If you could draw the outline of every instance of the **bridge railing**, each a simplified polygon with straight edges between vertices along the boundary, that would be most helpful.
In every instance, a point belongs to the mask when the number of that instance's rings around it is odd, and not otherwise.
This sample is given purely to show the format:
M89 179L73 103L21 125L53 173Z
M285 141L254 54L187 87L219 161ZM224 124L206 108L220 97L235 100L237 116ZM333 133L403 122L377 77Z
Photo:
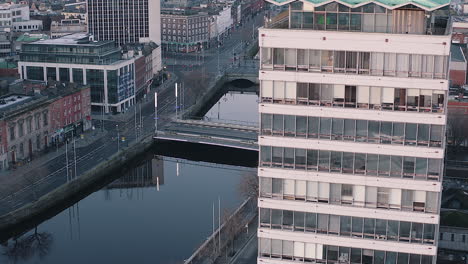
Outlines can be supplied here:
M191 121L189 120L197 121L201 121L215 123L231 125L238 125L252 127L259 127L259 123L257 122L246 121L240 120L222 119L206 117L206 116L201 117L197 116L187 116L187 118L183 120L186 121Z

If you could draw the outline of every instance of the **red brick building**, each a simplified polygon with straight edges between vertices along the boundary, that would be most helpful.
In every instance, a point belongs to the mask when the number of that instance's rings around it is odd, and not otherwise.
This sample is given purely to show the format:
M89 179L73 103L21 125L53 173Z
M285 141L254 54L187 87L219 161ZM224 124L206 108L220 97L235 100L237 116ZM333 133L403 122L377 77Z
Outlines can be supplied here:
M13 93L0 98L0 169L8 168L10 164L14 164L20 161L28 159L32 159L49 147L54 140L60 139L72 131L78 133L91 127L91 119L90 115L91 107L89 86L79 86L75 84L50 83L46 86L44 82L43 84L26 82L17 82L12 89L18 91L28 91L23 93Z
M64 138L73 136L72 134L77 135L90 128L91 126L91 110L90 87L78 86L70 84L66 88L60 87L54 89L66 89L61 91L59 96L51 103L49 108L50 110L51 137L52 142L63 141ZM54 92L53 90L49 90L49 92Z

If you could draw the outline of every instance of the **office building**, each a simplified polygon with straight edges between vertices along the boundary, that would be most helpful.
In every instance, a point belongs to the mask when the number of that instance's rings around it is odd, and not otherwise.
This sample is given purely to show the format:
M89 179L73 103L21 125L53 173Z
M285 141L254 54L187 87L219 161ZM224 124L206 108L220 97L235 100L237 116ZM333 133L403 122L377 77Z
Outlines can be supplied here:
M159 45L161 44L160 14L160 0L119 0L115 1L107 0L87 0L88 20L88 31L95 36L95 39L100 41L107 40L113 40L119 45L130 43L147 42L152 41Z
M447 116L448 65L451 39L449 17L449 1L412 2L408 1L281 1L269 0L272 4L289 7L283 19L275 20L259 30L261 98L259 109L261 117L259 176L260 193L258 203L260 209L258 263L270 264L307 262L314 263L368 263L417 264L436 263L438 241L440 197L445 147L445 128Z
M19 72L22 79L45 81L51 80L63 82L75 82L91 86L91 103L93 111L116 112L121 112L130 106L134 104L135 92L142 88L135 86L135 80L139 78L138 74L145 74L145 71L135 71L135 61L144 56L141 52L130 50L122 55L121 49L112 41L95 41L90 35L77 33L54 39L42 40L22 45L18 67ZM151 85L147 82L140 82L144 85Z

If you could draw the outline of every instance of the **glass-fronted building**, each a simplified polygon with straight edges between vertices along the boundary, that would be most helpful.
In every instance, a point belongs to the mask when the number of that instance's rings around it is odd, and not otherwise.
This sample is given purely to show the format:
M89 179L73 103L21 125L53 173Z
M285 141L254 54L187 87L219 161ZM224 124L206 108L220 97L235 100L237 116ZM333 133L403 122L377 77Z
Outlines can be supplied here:
M259 242L258 263L271 264L308 262L313 263L419 264L436 263L445 138L448 80L447 72L450 49L449 1L352 1L267 0L278 6L289 6L288 10L271 19L259 32L261 97L259 108L261 119L259 174Z
M37 41L23 45L20 55L19 70L22 79L39 80L43 81L54 80L64 82L73 82L91 85L91 99L93 110L98 112L103 107L105 112L120 112L124 109L134 104L135 86L135 61L140 55L123 58L120 50L113 41L95 41L89 35L78 33L55 39Z

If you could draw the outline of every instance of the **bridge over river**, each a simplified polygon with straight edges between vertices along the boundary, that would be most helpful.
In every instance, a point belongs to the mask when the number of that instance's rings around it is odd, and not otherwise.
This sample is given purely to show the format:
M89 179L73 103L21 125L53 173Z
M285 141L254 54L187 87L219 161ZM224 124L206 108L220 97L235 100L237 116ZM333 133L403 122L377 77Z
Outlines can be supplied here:
M218 146L256 151L258 151L258 146L257 142L258 136L258 124L238 121L220 122L220 120L213 121L205 120L174 120L162 130L157 132L154 137L155 140L166 141L175 141Z

